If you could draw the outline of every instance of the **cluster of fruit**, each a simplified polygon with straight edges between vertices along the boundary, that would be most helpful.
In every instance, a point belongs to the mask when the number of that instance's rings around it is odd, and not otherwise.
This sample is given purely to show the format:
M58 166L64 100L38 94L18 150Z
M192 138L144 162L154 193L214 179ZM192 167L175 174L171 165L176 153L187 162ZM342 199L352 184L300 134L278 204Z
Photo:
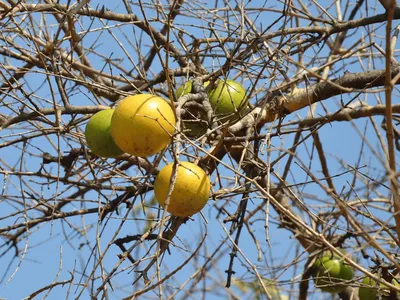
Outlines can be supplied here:
M318 258L314 265L314 279L316 287L319 287L322 291L330 293L340 293L350 284L354 274L353 268L344 262L340 257L332 253L328 252ZM374 280L369 277L365 277L360 284L358 295L360 300L373 300L377 299L378 289L382 299L389 299L390 293L390 288L381 283L379 286ZM392 284L400 287L400 285L394 277L392 280Z
M148 94L139 94L125 98L114 108L101 111L92 116L86 126L85 135L88 146L92 152L101 157L114 158L126 153L137 156L146 157L156 154L168 145L175 130L175 114L169 103L161 97ZM187 217L199 212L207 203L211 186L207 174L198 166L189 162L180 162L177 169L174 187L171 193L169 190L174 164L168 164L158 174L154 183L154 190L156 198L160 205L173 215ZM325 292L334 293L341 293L353 278L353 268L347 264L337 255L330 253L326 253L321 257L319 257L314 265L314 273L315 285ZM244 88L239 84L230 80L216 82L216 87L208 91L209 102L216 116L226 116L230 117L247 106L247 100ZM378 291L376 282L370 278L365 277L359 289L359 299L364 300L376 299ZM192 82L190 81L177 90L177 98L192 92ZM391 289L380 283L379 292L383 299L388 299ZM205 131L203 127L198 127L186 124L187 128L197 133ZM399 285L397 280L393 279L392 284ZM166 207L167 198L169 198L168 206ZM207 81L204 86L208 86Z
M208 98L215 117L225 122L233 120L234 118L238 116L237 112L241 112L247 107L248 101L246 94L246 90L238 83L232 80L225 80L227 81L218 80L213 88L208 88ZM188 137L197 137L203 135L206 131L208 127L206 122L204 122L206 118L204 111L193 109L188 109L189 118L182 121L182 130ZM189 81L176 90L177 99L192 92L193 82ZM203 85L206 89L209 86L210 82L206 81Z
M93 115L87 124L85 131L86 142L90 150L98 156L108 158L115 158L125 153L142 157L148 157L159 152L171 143L171 138L175 130L175 114L169 103L161 97L149 94L138 94L124 99L113 109L103 110ZM185 217L190 216L200 211L205 205L209 197L210 183L208 176L201 168L191 162L180 162L177 171L177 176L173 190L169 197L168 207L166 205L173 168L173 164L169 164L162 169L157 176L154 185L155 195L161 206L174 215ZM216 114L231 114L247 105L244 87L233 81L227 80L217 82L216 87L209 92L210 104ZM191 80L176 92L178 97L190 93L192 85Z

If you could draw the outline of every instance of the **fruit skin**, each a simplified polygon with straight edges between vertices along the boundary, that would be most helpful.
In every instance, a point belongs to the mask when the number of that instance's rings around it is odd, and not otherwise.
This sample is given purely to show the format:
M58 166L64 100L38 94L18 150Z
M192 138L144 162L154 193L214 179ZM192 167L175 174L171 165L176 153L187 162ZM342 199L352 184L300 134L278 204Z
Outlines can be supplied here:
M208 127L206 122L203 121L207 119L205 112L199 110L189 109L188 113L184 117L182 121L182 129L183 133L190 137L197 137L201 136L206 133ZM192 92L193 81L189 80L184 84L179 87L176 92L176 98L179 98ZM206 88L209 84L209 82L206 82L203 84Z
M177 178L169 200L169 204L167 208L168 212L176 216L184 217L188 217L200 211L204 207L208 200L211 186L208 176L201 168L194 164L189 162L180 162L177 172ZM157 176L154 183L154 191L157 200L161 206L165 207L165 201L167 197L173 170L173 162L164 167Z
M342 284L340 282L350 280L353 278L353 268L345 263L344 261L337 256L333 255L329 253L325 253L322 257L318 258L314 266L316 270L315 281L315 285L319 287L322 291L332 293L339 293L343 291L347 285L346 281Z
M193 82L191 79L184 84L179 87L176 92L176 98L180 98L182 96L186 95L190 93L192 93ZM203 86L206 87L208 86L210 82L208 81L203 83Z
M377 297L378 291L377 293L378 286L375 280L374 280L369 277L365 277L362 281L362 286L360 286L359 291L359 296L360 300L373 300L377 299ZM381 283L380 286L380 293L382 297L383 300L388 299L388 298L390 294L390 288ZM400 287L400 285L395 278L394 280L393 278L392 283L393 284ZM371 286L371 288L365 287L367 286ZM397 294L400 296L400 293Z
M246 108L248 100L246 96L246 90L238 83L232 80L218 80L216 83L216 87L209 91L208 96L212 107L216 115L226 115L234 113L236 110L240 111ZM185 95L191 93L192 89L192 81L190 80L183 85L179 87L176 93L177 98ZM203 84L206 87L210 84L207 82Z
M192 89L192 84L194 83L190 80L184 84L179 87L176 91L176 98L180 98L180 97L188 94L191 93Z
M125 152L119 148L115 143L111 135L111 121L114 111L113 109L106 109L98 112L92 116L86 126L85 131L85 135L86 141L90 150L98 156L108 158L114 158L121 155Z
M116 108L111 123L111 134L116 144L124 151L132 155L144 157L150 156L156 154L168 145L171 141L171 136L175 130L174 126L176 122L174 112L169 103L160 97L149 94L137 94L139 95L129 96L121 101Z
M220 80L216 82L217 86L208 93L210 103L216 115L228 115L233 114L236 110L241 111L246 108L248 100L246 96L246 90L238 83L232 80L228 80L224 81Z
M215 87L208 92L210 104L213 109L216 116L222 117L225 122L235 117L233 114L237 111L241 111L246 108L248 101L246 94L246 90L238 83L232 80L218 80ZM186 122L183 119L182 126L183 132L187 135L192 137L201 136L206 132L207 128L206 123L196 122ZM190 80L176 90L176 97L178 98L192 92L192 88L193 82ZM203 120L207 118L200 112L193 112L192 110L191 114L197 117L189 119L196 119ZM210 82L205 82L204 87L208 86Z

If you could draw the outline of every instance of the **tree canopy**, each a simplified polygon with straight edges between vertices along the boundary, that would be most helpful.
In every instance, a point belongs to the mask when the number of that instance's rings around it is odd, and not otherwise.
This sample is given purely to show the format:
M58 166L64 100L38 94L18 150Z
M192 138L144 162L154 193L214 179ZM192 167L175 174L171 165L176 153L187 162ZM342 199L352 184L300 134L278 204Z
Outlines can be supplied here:
M400 121L398 43L400 9L395 0L368 1L157 1L22 1L0 1L0 94L0 259L2 268L0 294L29 299L40 297L86 299L133 299L140 297L159 299L359 299L359 290L366 287L364 278L373 283L372 290L385 299L396 299L398 292L400 217L399 172L400 131L396 128ZM164 125L159 136L156 127L148 130L138 125L114 129L124 143L137 142L139 147L152 143L161 144L162 134L167 134L167 145L148 155L127 153L115 137L104 143L107 147L114 141L122 151L107 157L97 155L84 133L88 122L97 112L118 107L125 98L143 93L159 96L167 101L157 116L145 114L146 121ZM193 192L201 175L188 167L194 176L179 183L179 170L186 168L184 162L190 162L203 170L211 185L208 201L201 212L187 216L168 213L168 206L173 199L172 190L182 186L175 212L205 191ZM172 164L169 186L162 186L166 199L161 207L154 193L156 177L167 164ZM326 267L326 257L351 270L350 278L336 278L331 267ZM106 141L94 133L95 144ZM220 104L224 92L228 102Z

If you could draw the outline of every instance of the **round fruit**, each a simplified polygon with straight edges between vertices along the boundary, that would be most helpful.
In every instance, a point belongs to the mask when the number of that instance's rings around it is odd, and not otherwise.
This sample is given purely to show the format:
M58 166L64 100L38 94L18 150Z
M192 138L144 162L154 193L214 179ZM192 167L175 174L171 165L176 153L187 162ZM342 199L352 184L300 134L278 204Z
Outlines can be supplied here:
M225 81L219 80L216 87L210 91L208 95L209 97L210 103L213 108L216 115L229 115L237 111L241 111L246 108L247 104L246 90L238 83L232 80L227 80Z
M180 162L177 171L177 178L169 200L167 211L176 216L187 217L192 215L200 211L204 207L208 200L210 191L210 182L208 176L201 168L194 164L189 162ZM173 173L173 162L162 169L157 176L154 185L154 190L156 198L160 205L164 207Z
M216 83L216 87L208 92L210 103L212 107L217 115L221 114L225 115L234 113L236 110L241 111L246 107L247 103L246 90L238 83L232 80L218 80ZM185 95L191 93L192 89L192 81L190 80L183 85L179 87L176 93L177 98ZM203 84L206 87L210 84L207 82Z
M347 285L346 281L353 279L353 268L345 263L343 260L336 256L328 253L323 256L322 258L318 258L314 266L317 270L317 273L315 277L315 285L325 292L334 293L339 293L343 291Z
M359 296L360 300L373 300L377 299L378 289L378 285L375 280L374 280L369 277L365 277L362 281L362 284L359 289ZM390 293L390 288L381 283L379 286L381 295L383 300L388 299L389 299ZM394 280L393 278L392 283L393 284L400 287L400 285L395 278ZM397 294L400 296L400 293ZM369 286L371 287L366 287Z
M238 83L232 80L218 80L215 87L208 91L208 95L211 107L212 107L216 115L226 117L225 120L231 119L236 111L241 111L246 108L248 102L245 89ZM182 131L189 136L199 136L205 133L207 129L207 124L200 121L206 119L204 112L191 110L187 115L190 115L188 119L184 119L182 123ZM177 98L183 96L192 92L192 87L193 83L191 80L179 87L176 93ZM205 82L204 85L206 88L209 84L209 82Z
M90 150L97 155L101 157L114 158L119 156L124 153L115 143L111 135L111 131L110 127L111 121L114 111L113 109L106 109L98 112L92 116L86 126L85 131L85 135L86 141Z
M174 132L175 116L170 104L162 98L148 94L137 94L139 95L130 96L121 101L116 108L111 123L111 134L116 144L124 151L132 155L144 157L156 154L168 145L171 141L171 136Z
M204 111L190 108L187 112L183 117L182 124L182 129L185 134L190 137L198 137L206 133L207 127L207 122L204 122L207 118ZM183 85L178 88L176 92L176 97L179 98L192 92L193 81L189 80ZM208 86L209 82L204 82L204 87Z

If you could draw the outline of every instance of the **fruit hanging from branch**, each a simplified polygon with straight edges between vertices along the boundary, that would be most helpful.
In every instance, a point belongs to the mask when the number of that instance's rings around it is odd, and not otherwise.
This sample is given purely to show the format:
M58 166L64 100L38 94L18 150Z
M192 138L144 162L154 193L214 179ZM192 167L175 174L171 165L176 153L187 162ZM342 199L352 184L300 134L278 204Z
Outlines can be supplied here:
M90 119L86 126L85 131L85 136L87 144L90 150L98 156L106 158L115 158L119 156L124 153L115 143L111 135L111 121L114 111L113 109L108 109L106 110L100 111L93 115Z
M234 113L243 111L247 106L248 100L246 96L246 91L242 85L232 80L220 80L216 82L216 87L209 91L209 99L210 103L213 108L216 115L221 116L235 117Z
M202 105L204 102L187 100L183 105L184 112L182 115L182 123L181 129L184 134L190 137L197 137L201 136L206 133L208 127L207 114L206 108ZM194 93L193 88L193 81L189 80L184 84L179 87L176 92L176 98L178 99L183 96ZM204 88L208 86L209 82L206 82L203 84Z
M136 156L147 157L157 153L171 143L171 137L175 130L175 125L176 121L174 112L170 105L167 101L160 97L149 94L137 94L139 95L130 96L121 101L117 106L111 121L111 134L116 144L125 152Z
M390 292L390 288L382 283L378 283L374 280L369 277L365 277L362 281L359 290L359 296L360 300L373 300L378 299L378 292L380 295L382 300L389 300ZM397 280L393 278L391 283L396 286L400 287L400 285ZM400 298L400 293L397 293L398 297L396 298Z
M208 99L215 117L224 122L232 120L247 107L248 100L246 94L246 90L238 83L232 80L217 80L213 87L209 87L209 83L208 81L204 83L204 88L208 87L207 92ZM206 112L198 103L193 103L193 101L189 101L186 105L186 113L183 118L182 127L183 132L189 136L199 136L205 133L207 129ZM179 98L188 94L193 93L193 81L189 80L183 85L178 88L176 92L176 97Z
M314 277L315 286L321 289L322 291L332 293L339 293L343 291L346 287L348 285L348 281L353 278L353 268L344 262L342 258L333 253L327 252L322 257L318 257L314 265L315 272Z
M169 164L162 169L157 176L154 183L154 190L156 198L160 205L165 208L170 213L176 216L187 217L199 212L206 204L209 198L210 188L210 181L206 173L198 166L189 162L180 162L177 168L177 177L170 196L168 205L166 208L166 202L173 172L173 163Z

